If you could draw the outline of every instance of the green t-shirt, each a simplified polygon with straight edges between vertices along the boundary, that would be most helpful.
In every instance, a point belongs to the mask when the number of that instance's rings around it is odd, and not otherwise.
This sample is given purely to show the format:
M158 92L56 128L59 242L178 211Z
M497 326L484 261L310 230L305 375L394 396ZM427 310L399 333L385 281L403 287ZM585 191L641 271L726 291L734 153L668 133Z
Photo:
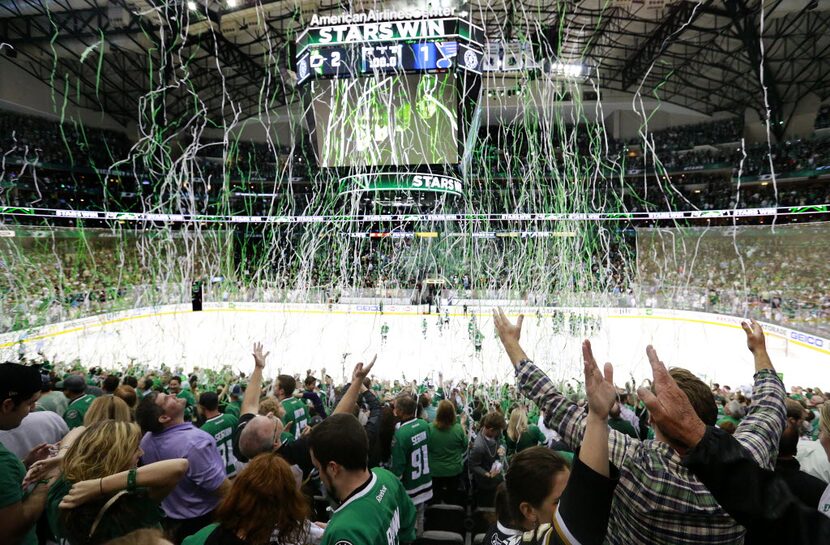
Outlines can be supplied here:
M396 545L402 542L413 542L416 537L416 513L415 508L400 481L389 471L379 468L372 468L370 482L354 493L332 514L322 538L321 545Z
M438 388L435 393L432 397L431 404L433 407L437 407L441 401L445 399L445 395L443 390L442 388Z
M46 394L41 396L36 403L36 410L41 411L51 411L56 413L59 415L63 415L68 407L69 402L65 395L60 391L51 391Z
M90 394L86 394L70 402L66 410L63 415L63 417L69 428L71 430L83 424L84 417L91 404L95 399L95 396Z
M52 485L48 493L45 512L51 530L60 543L63 538L71 545L87 544L91 542L102 543L142 528L161 528L163 513L158 503L150 498L146 488L138 488L134 491L123 495L106 511L94 533L92 541L87 537L100 511L112 496L94 500L72 510L71 521L73 529L66 528L61 517L60 503L72 487L72 483L61 477ZM80 537L72 538L73 534Z
M4 508L15 504L24 500L26 495L23 490L22 486L22 482L26 472L25 467L20 460L0 443L0 508ZM37 545L38 542L34 523L21 542L21 545Z
M427 501L432 498L432 477L430 473L428 442L430 427L424 420L414 418L408 421L399 423L393 438L391 455L392 459L392 471L396 476L400 477L407 492L414 504L418 505Z
M547 439L537 425L530 425L526 431L519 437L518 441L513 442L506 433L504 436L507 454L514 454L533 446L539 445L547 442Z
M722 418L718 419L716 423L719 428L723 422L732 422L736 427L740 424L740 420L733 418L735 417L729 416L727 415Z
M185 409L184 418L185 422L190 422L193 420L193 416L196 403L195 398L191 391L183 389L177 396L177 398L184 399L186 400L186 405Z
M283 443L292 443L295 439L293 434L289 432L283 431L280 435L280 442Z
M235 430L238 424L238 420L235 416L228 414L221 414L206 421L201 427L202 430L213 436L220 454L225 463L226 473L228 477L236 475L236 458L233 452L232 439Z
M439 430L434 423L430 425L428 437L428 458L431 477L448 477L459 475L463 470L463 458L468 446L467 437L461 425L457 423L445 430Z
M237 400L231 402L226 405L224 412L225 414L229 414L238 418L240 417L241 407L241 401Z
M217 529L220 523L212 523L198 531L198 532L186 538L182 541L182 545L204 545L213 532Z
M562 457L568 462L569 466L573 465L574 452L564 451L555 451L556 453Z
M302 431L308 424L308 412L307 407L302 400L294 397L290 397L282 400L282 405L285 410L285 414L283 417L283 423L289 431L293 434L295 438L299 438ZM288 427L292 421L295 424L289 430Z
M608 424L610 428L629 436L635 439L639 438L637 431L630 422L624 419L620 418L608 418Z

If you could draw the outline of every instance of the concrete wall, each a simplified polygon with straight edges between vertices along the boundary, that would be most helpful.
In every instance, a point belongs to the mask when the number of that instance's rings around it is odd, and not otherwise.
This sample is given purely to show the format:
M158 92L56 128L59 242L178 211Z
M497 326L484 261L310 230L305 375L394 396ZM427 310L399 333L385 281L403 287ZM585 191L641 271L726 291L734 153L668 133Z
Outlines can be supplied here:
M29 74L11 62L4 56L0 55L0 108L19 112L23 114L39 116L59 120L64 102L64 97L57 90L53 93L49 86ZM111 117L101 112L76 107L72 102L67 102L63 118L82 122L86 126L123 131L128 129Z

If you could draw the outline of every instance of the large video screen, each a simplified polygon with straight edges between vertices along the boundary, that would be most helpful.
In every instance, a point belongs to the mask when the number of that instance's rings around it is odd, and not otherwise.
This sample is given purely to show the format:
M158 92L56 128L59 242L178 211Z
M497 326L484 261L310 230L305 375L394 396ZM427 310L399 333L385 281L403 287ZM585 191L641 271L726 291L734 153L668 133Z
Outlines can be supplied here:
M459 162L458 141L458 101L453 74L386 75L379 74L374 77L314 81L311 88L315 138L317 149L319 167L360 167L439 164L453 164Z

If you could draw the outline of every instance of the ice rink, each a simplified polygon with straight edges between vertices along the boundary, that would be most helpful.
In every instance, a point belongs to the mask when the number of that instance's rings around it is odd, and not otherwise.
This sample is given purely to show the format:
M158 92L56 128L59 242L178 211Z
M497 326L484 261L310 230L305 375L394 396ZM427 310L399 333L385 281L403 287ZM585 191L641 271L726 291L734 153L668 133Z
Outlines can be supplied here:
M261 340L271 353L266 374L272 377L279 372L302 373L311 368L317 376L322 367L338 380L357 362L379 355L374 375L387 379L436 377L439 369L447 380L473 379L512 381L512 369L495 335L489 306L468 306L466 316L462 306L449 307L425 316L423 306L386 305L381 312L375 305L227 304L206 304L203 312L194 312L184 305L142 309L62 323L31 331L0 335L2 358L14 361L22 348L32 358L39 350L54 360L67 362L79 358L87 368L96 364L108 368L127 366L131 360L155 368L163 363L186 370L229 365L247 373L252 369L251 344ZM688 368L707 381L735 386L752 384L753 365L738 318L704 313L654 309L542 309L512 307L507 309L513 320L521 309L525 314L522 342L530 357L547 370L555 380L581 380L580 342L586 337L591 339L598 360L614 362L616 383L622 385L633 377L637 383L650 376L644 347L652 343L666 364ZM830 391L830 341L778 326L766 325L772 361L787 385L816 386ZM480 330L481 348L475 349L475 329ZM389 328L386 340L381 339L384 324Z

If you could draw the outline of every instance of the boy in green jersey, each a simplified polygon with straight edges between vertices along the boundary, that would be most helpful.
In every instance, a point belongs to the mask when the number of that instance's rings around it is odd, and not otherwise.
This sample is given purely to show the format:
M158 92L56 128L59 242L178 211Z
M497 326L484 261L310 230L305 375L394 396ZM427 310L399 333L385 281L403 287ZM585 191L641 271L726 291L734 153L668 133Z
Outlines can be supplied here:
M379 468L367 469L368 441L364 428L352 414L342 413L333 415L311 429L310 444L312 460L320 475L321 480L333 498L341 502L330 518L320 545L397 545L402 542L411 542L415 540L415 508L401 482L389 471Z
M277 378L276 394L286 412L282 418L285 431L292 432L295 438L299 438L303 430L308 424L309 417L307 406L303 400L293 396L296 388L296 382L295 378L289 375L279 375Z
M233 451L232 439L239 419L231 414L220 413L218 409L219 403L218 394L214 392L205 392L200 395L198 406L206 420L200 428L214 437L217 447L225 465L227 477L233 477L236 473L236 458Z

